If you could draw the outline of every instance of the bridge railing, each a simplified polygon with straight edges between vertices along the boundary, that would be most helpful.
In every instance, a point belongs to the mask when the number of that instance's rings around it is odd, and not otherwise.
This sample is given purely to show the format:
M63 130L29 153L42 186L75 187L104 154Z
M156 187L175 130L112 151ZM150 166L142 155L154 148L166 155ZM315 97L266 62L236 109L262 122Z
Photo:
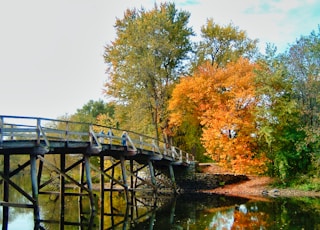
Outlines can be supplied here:
M115 144L121 144L122 140L121 136L123 132L126 132L128 139L127 144L131 149L138 150L136 149L146 150L165 156L170 157L177 161L189 162L194 160L193 156L182 150L176 147L164 142L157 140L152 137L131 131L118 129L107 127L108 129L104 126L97 125L93 125L95 130L103 130L96 134L100 142L100 143Z
M0 115L0 148L5 140L36 140L39 145L41 141L44 141L47 147L50 147L50 142L57 141L63 141L70 142L77 141L90 142L101 147L101 144L120 145L126 145L131 151L147 150L159 155L159 157L170 157L176 161L185 162L189 162L193 160L192 156L178 148L157 140L151 137L131 131L118 129L110 127L87 123L45 118L33 117L14 116ZM126 133L125 141L123 143L123 133Z
M14 116L5 116L1 115L0 118L0 144L5 140L35 140L40 143L43 139L48 147L50 144L49 140L52 141L73 141L88 140L89 133L81 131L74 130L70 130L69 125L69 121L49 119L45 118ZM75 124L78 122L73 122L71 123Z

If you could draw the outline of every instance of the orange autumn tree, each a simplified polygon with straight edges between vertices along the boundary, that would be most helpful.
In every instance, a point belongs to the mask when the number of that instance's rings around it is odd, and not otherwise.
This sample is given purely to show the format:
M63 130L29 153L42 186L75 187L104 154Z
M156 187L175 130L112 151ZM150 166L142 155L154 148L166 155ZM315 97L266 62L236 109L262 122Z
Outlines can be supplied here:
M199 123L202 128L202 142L208 155L222 166L229 168L238 173L258 173L264 171L265 157L258 154L256 150L257 147L255 138L256 128L254 112L256 105L254 79L254 69L259 67L245 59L240 58L238 61L230 63L224 67L218 68L208 63L201 65L192 77L186 77L182 79L180 84L177 85L173 93L169 108L171 111L171 117L170 124L173 126L178 125L190 116L194 119L198 119Z
M200 137L202 136L202 129L200 125L200 119L201 115L206 109L200 106L206 106L201 102L206 95L204 90L206 87L206 79L201 78L189 77L184 77L180 79L180 83L175 87L172 93L172 96L169 102L168 110L170 111L169 120L169 127L168 131L174 138L175 143L174 144L187 151L194 154L196 158L196 160L200 161L204 159L203 152L205 151L200 141Z

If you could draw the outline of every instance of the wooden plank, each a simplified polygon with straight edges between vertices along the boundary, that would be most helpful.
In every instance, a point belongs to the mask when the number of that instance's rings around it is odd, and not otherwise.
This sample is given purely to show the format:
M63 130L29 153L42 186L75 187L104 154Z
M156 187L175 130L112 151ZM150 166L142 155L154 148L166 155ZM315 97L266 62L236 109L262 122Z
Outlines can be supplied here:
M35 208L35 206L31 204L26 204L16 203L10 202L0 201L0 206L8 207L12 207L25 208Z

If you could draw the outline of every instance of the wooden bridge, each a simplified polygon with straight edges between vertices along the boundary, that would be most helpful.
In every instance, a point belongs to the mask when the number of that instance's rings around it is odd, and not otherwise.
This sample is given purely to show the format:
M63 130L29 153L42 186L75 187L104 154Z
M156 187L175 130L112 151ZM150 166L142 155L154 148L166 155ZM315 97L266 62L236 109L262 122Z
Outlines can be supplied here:
M91 210L92 213L96 212L95 196L98 191L100 201L104 200L106 192L109 192L111 198L113 192L120 191L124 193L127 203L132 202L132 195L141 190L155 193L161 188L169 189L174 192L176 190L175 171L180 168L188 168L194 157L176 147L144 135L124 130L93 124L34 117L24 117L0 115L0 162L0 183L3 193L0 199L0 204L3 208L3 230L8 223L9 207L32 208L34 212L35 223L40 224L39 196L55 194L60 197L60 222L64 220L65 196L89 197ZM29 169L31 190L22 186L15 181L14 177ZM17 191L25 198L26 202L18 203L11 199L9 189L13 189ZM99 202L100 213L107 215L103 202ZM73 187L72 193L65 189ZM102 217L100 226L104 226Z

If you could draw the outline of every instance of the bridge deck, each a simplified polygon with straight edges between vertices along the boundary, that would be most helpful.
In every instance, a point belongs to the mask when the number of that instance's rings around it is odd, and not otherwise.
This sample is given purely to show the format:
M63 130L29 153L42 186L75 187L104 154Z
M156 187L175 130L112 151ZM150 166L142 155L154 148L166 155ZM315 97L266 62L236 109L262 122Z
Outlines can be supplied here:
M80 141L51 141L49 149L46 145L44 141L40 141L40 145L38 145L36 140L7 140L2 142L0 149L0 155L23 155L38 154L42 155L49 154L84 154L92 156L90 157L99 156L109 156L114 158L118 160L122 157L128 160L134 160L142 164L146 164L147 160L151 160L157 165L167 165L169 164L183 166L187 166L191 163L188 161L184 161L179 158L173 155L164 154L150 150L137 148L135 149L130 148L119 145L105 144L101 144L101 147L93 146L90 145L90 142Z
M85 154L111 156L117 158L124 156L136 159L143 159L147 157L155 161L162 161L165 163L169 162L175 165L187 165L194 159L191 155L177 148L166 143L161 142L145 135L132 132L99 125L42 118L27 117L7 116L0 115L0 155L9 154L24 154L37 153L38 150L40 154L70 154L81 153ZM123 142L123 133L126 132L125 145Z

